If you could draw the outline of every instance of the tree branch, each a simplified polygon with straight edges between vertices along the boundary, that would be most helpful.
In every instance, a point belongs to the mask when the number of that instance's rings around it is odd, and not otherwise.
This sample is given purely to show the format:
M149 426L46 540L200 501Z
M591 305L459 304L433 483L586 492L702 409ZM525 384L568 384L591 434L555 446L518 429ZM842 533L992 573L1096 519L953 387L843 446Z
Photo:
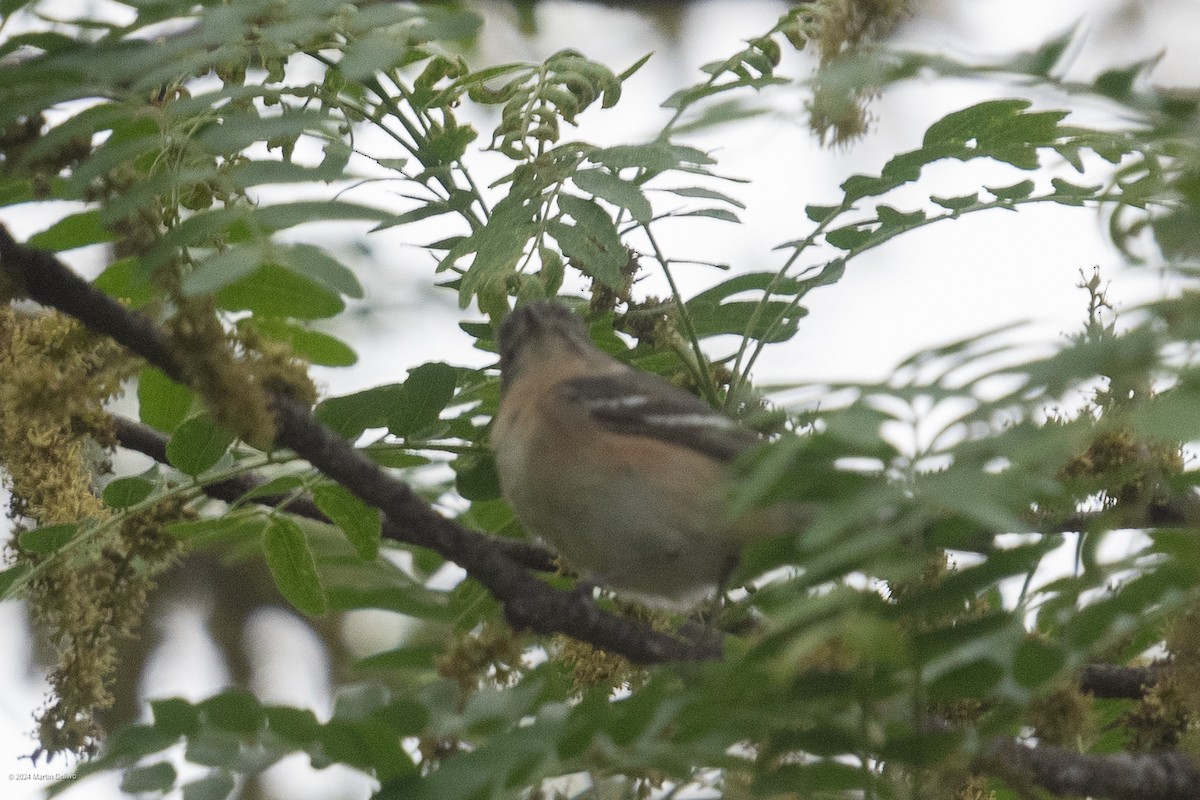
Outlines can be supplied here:
M1161 679L1167 666L1164 662L1141 667L1124 667L1108 664L1097 663L1086 665L1081 669L1079 677L1079 687L1081 691L1089 693L1098 698L1119 699L1139 699Z
M369 504L383 511L398 540L425 547L456 563L500 600L510 625L544 634L562 633L642 663L719 658L720 650L713 640L687 641L654 630L644 623L602 611L586 594L558 590L530 575L488 537L466 529L437 513L404 483L396 479L338 435L315 420L308 408L290 397L274 396L271 405L276 418L276 442L294 451ZM31 299L76 318L94 332L107 335L161 370L174 381L187 384L183 366L163 332L145 315L129 310L78 276L50 253L18 244L4 226L0 226L0 269Z
M118 441L122 447L139 452L163 464L169 463L166 454L168 438L157 430L143 424L118 415L110 415ZM557 568L553 553L535 542L494 536L489 538L491 545L522 566L541 572L554 572ZM235 502L249 492L267 483L267 479L255 474L247 474L203 485L202 490L208 497L230 503ZM275 507L286 501L286 510L292 514L321 522L332 524L331 520L320 510L310 496L296 497L281 494L254 497L255 504ZM382 537L402 542L406 541L401 530L387 517L383 518Z
M975 767L981 772L1003 778L1016 788L1036 786L1058 795L1091 797L1097 800L1197 800L1200 796L1200 770L1189 758L1180 752L1084 754L1062 747L1043 745L1031 747L1009 738L992 742Z

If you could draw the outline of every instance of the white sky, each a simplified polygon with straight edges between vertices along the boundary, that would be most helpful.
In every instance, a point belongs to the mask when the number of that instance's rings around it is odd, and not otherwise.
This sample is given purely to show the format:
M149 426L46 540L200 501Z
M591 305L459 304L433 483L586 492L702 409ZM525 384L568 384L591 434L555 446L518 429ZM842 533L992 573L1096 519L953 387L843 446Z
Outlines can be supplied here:
M1105 241L1103 221L1093 210L1046 207L977 215L904 237L854 261L842 282L808 295L809 315L795 340L768 349L755 376L761 383L883 379L897 361L923 348L1015 321L1031 321L1019 335L1044 342L1079 328L1087 297L1075 287L1079 272L1099 265L1119 308L1163 291L1154 270L1122 271L1122 260ZM872 107L879 124L868 138L837 152L817 146L797 112L805 97L791 89L767 96L779 113L693 140L717 155L721 172L751 180L725 189L747 203L741 227L705 220L672 223L660 232L667 252L729 262L741 270L775 269L782 261L770 248L805 232L802 206L836 201L838 184L851 173L875 173L892 154L918 146L926 126L946 113L990 97L1027 96L1025 90L991 83L942 80L894 87ZM530 40L516 33L507 3L487 2L483 59L495 62L538 58L572 46L619 71L652 49L658 53L628 84L617 112L585 113L578 137L603 142L634 141L654 135L666 117L657 105L675 89L698 80L697 65L735 51L742 39L768 30L783 8L783 3L715 0L689 4L676 45L667 45L644 18L632 13L567 2L540 3L541 34ZM1071 76L1079 78L1163 51L1154 79L1159 85L1200 85L1200 65L1193 55L1200 5L1192 0L1105 2L1094 0L930 0L919 20L902 31L902 44L972 60L1034 47L1087 16L1089 34L1073 54ZM403 378L408 368L427 359L477 365L491 363L456 327L454 297L430 293L430 259L404 241L438 239L403 227L367 239L373 258L364 279L378 312L335 329L358 349L360 362L348 370L318 369L318 378L333 395ZM0 606L0 719L0 780L16 773L53 773L18 759L32 750L31 719L45 686L30 666L29 633L20 604ZM328 712L330 700L322 651L294 618L273 610L254 622L260 689L291 688L276 700L311 705L320 715ZM202 627L204 603L172 612L166 644L144 687L149 696L205 697L223 686L227 676ZM286 797L365 798L369 784L348 770L313 772L302 757L273 770L269 779ZM955 193L945 188L1016 182L978 165L936 167L937 194ZM48 226L44 213L4 209L0 218L19 239ZM118 797L115 776L88 781L63 795L65 799ZM680 269L680 278L693 293L728 276L706 268ZM371 614L354 623L385 638L398 627L392 615ZM98 248L68 254L81 271L95 275L105 254ZM37 796L44 782L10 779L3 796L15 799ZM359 233L329 226L304 234L351 245ZM1041 108L1062 107L1066 100L1043 92L1032 96ZM661 280L650 278L643 289L662 295ZM790 59L800 74L808 74L804 58ZM1104 118L1098 105L1087 122Z

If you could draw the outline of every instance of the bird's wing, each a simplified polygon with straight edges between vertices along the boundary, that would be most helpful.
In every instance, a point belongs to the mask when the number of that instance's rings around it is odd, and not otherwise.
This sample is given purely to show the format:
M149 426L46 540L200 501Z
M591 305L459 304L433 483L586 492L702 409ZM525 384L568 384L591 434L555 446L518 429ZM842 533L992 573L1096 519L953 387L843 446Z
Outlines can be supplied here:
M600 375L577 377L563 382L563 388L570 400L584 407L598 424L615 433L652 438L686 447L723 462L728 462L761 440L757 435L714 409L698 398L652 374L631 370Z

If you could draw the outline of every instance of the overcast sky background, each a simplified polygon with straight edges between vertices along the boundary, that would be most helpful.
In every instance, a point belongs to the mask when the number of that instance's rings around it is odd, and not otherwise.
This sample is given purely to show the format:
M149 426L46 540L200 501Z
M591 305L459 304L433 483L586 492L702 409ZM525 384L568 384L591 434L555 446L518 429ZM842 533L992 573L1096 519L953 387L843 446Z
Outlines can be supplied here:
M807 297L810 312L794 340L768 349L755 376L761 384L885 379L899 360L924 348L1011 322L1028 321L1016 335L1031 341L1053 341L1081 326L1087 295L1075 287L1080 271L1099 266L1119 309L1167 290L1154 269L1121 270L1122 258L1106 243L1103 220L1094 210L1039 206L1012 213L990 212L910 234L854 260L844 280ZM938 80L894 86L871 107L879 123L866 139L833 151L815 143L800 112L806 96L797 88L764 94L775 113L692 139L695 145L714 152L721 172L751 181L725 189L747 204L740 227L704 219L673 223L660 232L668 253L730 263L738 271L776 270L782 261L770 248L805 232L803 206L836 202L839 183L853 173L875 173L893 154L919 146L925 128L946 113L992 97L1032 96L1040 108L1067 107L1067 98L984 81ZM583 114L578 138L601 143L632 142L654 136L668 116L658 106L674 89L699 81L698 65L738 50L743 39L768 30L786 6L778 2L717 0L688 4L671 36L640 13L569 2L539 3L537 36L521 35L507 3L480 3L487 22L473 65L540 58L569 46L620 71L651 50L656 55L627 85L617 111ZM928 0L900 32L895 44L980 62L1034 47L1083 21L1085 34L1071 55L1069 76L1079 79L1162 52L1153 80L1159 86L1199 86L1200 68L1193 51L1200 32L1200 4L1192 0ZM346 370L316 369L317 378L331 395L402 379L408 368L429 359L481 366L494 359L475 350L453 322L476 315L458 311L452 293L429 289L432 261L409 243L439 238L403 227L365 238L370 253L361 276L370 294L358 313L332 330L356 346L360 363ZM325 717L331 704L325 656L305 625L287 611L269 610L259 615L249 633L257 674L252 687L266 701L307 705ZM0 607L0 781L17 772L56 773L62 762L33 769L19 758L32 751L32 714L42 701L45 683L31 662L30 635L21 605ZM144 688L147 697L205 698L226 685L227 675L203 627L212 600L201 597L162 619L165 643ZM364 798L370 781L347 769L312 772L304 757L293 757L271 771L268 782L284 796L299 798ZM991 165L954 163L929 171L939 183L922 184L923 195L973 192L979 185L1015 182L1014 174ZM352 638L392 647L401 625L394 614L362 613L347 622ZM363 229L332 225L298 232L297 237L351 249L363 238ZM0 218L20 239L49 226L44 210L3 209ZM115 797L118 775L89 780L61 796L67 799ZM679 268L688 295L728 277L707 267ZM66 254L89 277L105 264L101 247ZM6 780L2 795L14 799L39 796L46 783ZM1101 122L1109 111L1099 103L1079 111L1082 122ZM807 75L812 63L805 56L791 56L792 74ZM660 279L652 276L639 289L664 295ZM483 157L477 167L500 175L501 162ZM80 4L64 0L43 7L69 11Z

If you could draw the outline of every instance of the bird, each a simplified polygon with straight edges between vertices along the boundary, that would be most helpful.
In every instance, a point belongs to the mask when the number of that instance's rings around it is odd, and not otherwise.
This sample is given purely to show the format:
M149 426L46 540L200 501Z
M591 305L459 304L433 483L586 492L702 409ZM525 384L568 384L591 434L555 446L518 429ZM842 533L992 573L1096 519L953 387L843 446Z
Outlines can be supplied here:
M774 533L797 522L794 516L752 512L733 520L728 513L731 463L764 439L667 380L626 364L595 347L581 319L555 300L521 304L502 321L497 338L500 360L500 400L490 434L501 491L524 530L553 547L569 566L586 580L654 609L678 612L693 610L716 595L736 566L742 545L750 536Z

